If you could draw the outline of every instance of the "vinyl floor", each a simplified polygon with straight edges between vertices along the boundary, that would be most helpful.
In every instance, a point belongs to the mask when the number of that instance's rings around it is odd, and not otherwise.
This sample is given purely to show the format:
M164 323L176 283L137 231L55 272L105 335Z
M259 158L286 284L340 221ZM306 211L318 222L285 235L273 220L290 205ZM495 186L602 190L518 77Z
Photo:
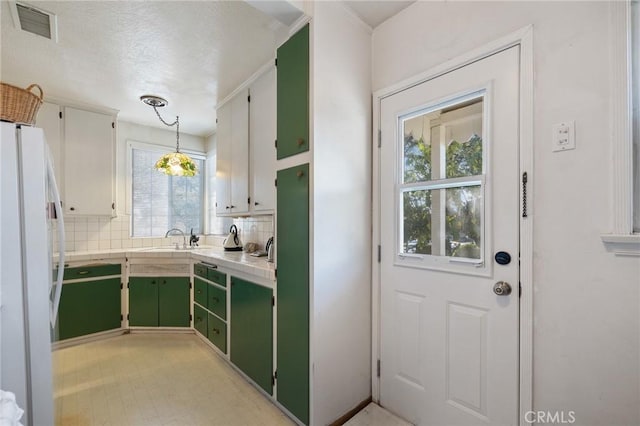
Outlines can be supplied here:
M128 334L57 350L53 352L54 374L54 393L56 425L61 426L142 426L151 425L155 426L262 425L290 425L294 423L194 334Z

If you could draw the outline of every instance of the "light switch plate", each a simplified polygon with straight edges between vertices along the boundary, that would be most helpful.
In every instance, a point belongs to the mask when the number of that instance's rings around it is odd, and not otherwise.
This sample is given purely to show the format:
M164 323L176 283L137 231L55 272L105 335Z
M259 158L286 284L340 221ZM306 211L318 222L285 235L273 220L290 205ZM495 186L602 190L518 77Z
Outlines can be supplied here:
M566 122L559 123L553 126L553 133L552 137L553 143L553 147L552 151L556 152L559 151L564 151L568 150L575 149L575 121L564 121Z

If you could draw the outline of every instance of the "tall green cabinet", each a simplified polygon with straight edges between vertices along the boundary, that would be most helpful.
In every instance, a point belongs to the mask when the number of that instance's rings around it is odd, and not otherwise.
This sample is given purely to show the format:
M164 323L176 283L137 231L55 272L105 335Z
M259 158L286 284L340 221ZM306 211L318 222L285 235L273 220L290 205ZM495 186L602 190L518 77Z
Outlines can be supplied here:
M295 34L277 50L277 160L309 150L309 23Z
M276 244L278 268L277 277L277 400L301 421L309 425L309 189L309 163L277 171L277 233Z

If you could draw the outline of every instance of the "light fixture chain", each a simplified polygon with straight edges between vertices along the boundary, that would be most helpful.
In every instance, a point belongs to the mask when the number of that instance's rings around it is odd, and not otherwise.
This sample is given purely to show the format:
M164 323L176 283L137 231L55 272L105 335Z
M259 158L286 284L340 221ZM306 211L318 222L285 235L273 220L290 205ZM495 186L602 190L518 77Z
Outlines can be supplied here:
M154 105L153 104L153 108L160 121L167 126L171 127L175 125L176 125L177 129L176 130L176 152L179 152L179 116L176 116L176 120L172 123L171 124L165 121L161 116L158 111L156 106Z

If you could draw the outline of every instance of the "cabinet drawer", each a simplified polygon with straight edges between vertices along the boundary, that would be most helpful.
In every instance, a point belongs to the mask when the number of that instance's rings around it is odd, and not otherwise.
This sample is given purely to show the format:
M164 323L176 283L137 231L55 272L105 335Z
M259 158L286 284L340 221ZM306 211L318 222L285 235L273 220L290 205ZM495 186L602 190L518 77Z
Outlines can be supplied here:
M121 264L106 264L104 265L99 265L80 267L65 268L64 276L64 280L83 279L101 276L120 275L121 273Z
M207 269L206 265L199 263L198 264L194 264L194 275L199 276L206 279L207 277Z
M226 287L226 274L219 271L214 268L210 267L208 267L207 276L207 278L211 281L220 285Z
M194 278L194 301L204 307L207 307L208 299L208 292L207 290L209 286L206 282L201 280L197 278Z
M201 334L206 337L207 335L207 326L208 322L207 320L208 314L205 309L197 305L194 305L194 328Z
M221 320L212 314L209 314L207 327L208 333L208 339L224 353L226 354L227 350L226 345L226 324Z
M207 306L209 310L225 320L226 318L226 291L217 287L212 285L208 285L208 302Z

